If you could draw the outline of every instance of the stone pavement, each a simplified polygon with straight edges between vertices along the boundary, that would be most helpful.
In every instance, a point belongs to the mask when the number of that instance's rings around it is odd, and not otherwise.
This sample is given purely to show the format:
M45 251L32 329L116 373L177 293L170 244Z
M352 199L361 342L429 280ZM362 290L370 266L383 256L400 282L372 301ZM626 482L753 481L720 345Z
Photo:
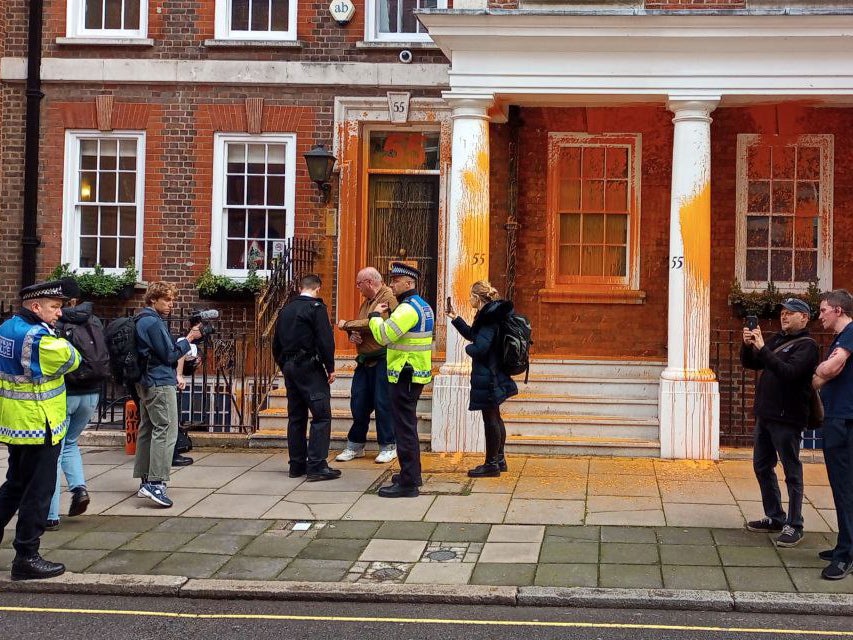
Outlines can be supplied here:
M761 516L758 488L748 460L724 460L716 463L607 458L510 456L509 472L496 479L469 479L464 472L482 456L424 454L425 485L420 498L389 500L374 495L397 465L376 465L370 457L332 465L344 470L341 480L313 483L287 478L285 453L208 450L194 451L195 465L175 470L168 490L176 505L166 511L134 495L139 483L132 478L132 459L116 448L86 448L84 457L92 503L86 516L63 519L61 529L43 536L44 556L67 564L70 571L97 574L139 574L251 580L385 584L426 584L650 588L818 593L853 593L853 577L837 582L821 581L817 550L833 546L835 525L831 496L822 462L806 463L806 540L796 549L776 549L770 536L745 532L743 521ZM0 569L7 570L12 558L11 532L7 530L0 551Z

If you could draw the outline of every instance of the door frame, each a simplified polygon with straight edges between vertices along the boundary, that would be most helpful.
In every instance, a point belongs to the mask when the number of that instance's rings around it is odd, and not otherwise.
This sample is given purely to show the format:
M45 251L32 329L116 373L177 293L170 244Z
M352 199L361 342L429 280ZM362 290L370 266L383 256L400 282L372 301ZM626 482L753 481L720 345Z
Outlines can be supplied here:
M437 277L437 300L444 299L444 262L448 208L447 199L450 172L452 133L451 108L442 98L411 98L408 122L404 124L391 124L387 96L353 98L339 97L335 99L335 130L334 149L340 172L340 189L338 215L338 243L335 297L336 320L355 318L362 300L354 284L356 275L366 259L368 210L367 205L367 158L369 130L419 130L430 129L439 131L439 167ZM356 351L343 332L335 331L336 349L340 355L352 354ZM444 352L446 328L445 323L436 323L436 356Z

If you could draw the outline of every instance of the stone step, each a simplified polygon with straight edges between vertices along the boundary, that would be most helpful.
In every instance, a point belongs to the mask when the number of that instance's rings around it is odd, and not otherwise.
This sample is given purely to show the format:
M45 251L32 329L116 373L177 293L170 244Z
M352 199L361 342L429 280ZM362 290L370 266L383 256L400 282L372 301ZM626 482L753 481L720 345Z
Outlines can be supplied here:
M531 362L530 371L532 375L548 375L553 374L592 378L615 379L627 378L657 380L666 366L664 362L654 361L597 360L536 359Z
M635 439L645 441L656 441L659 437L659 421L655 418L634 418L621 416L603 415L586 416L582 415L569 416L548 414L522 414L511 412L512 407L504 406L508 408L503 414L508 436L537 438L541 437L570 438L576 437L605 440L620 439Z
M267 409L260 412L259 417L259 432L272 431L279 431L286 430L287 424L287 411L284 407L277 409ZM340 431L346 434L351 426L352 422L351 413L348 408L345 410L332 410L332 423L331 427L333 432ZM418 412L418 431L428 435L431 428L431 414L428 412Z
M287 448L286 429L263 429L248 435L249 448ZM344 430L336 429L334 421L331 436L330 452L342 450L346 446L348 429ZM364 449L369 452L379 452L375 431L370 431L367 436L367 442ZM419 432L418 436L421 450L426 451L430 449L431 438L429 433Z

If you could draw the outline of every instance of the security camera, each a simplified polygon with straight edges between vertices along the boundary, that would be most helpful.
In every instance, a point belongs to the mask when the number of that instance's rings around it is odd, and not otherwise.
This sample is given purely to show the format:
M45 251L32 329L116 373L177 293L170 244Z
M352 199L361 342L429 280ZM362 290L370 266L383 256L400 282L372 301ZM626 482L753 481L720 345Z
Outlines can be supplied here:
M413 56L411 50L402 50L399 54L399 59L401 63L407 64L412 62Z

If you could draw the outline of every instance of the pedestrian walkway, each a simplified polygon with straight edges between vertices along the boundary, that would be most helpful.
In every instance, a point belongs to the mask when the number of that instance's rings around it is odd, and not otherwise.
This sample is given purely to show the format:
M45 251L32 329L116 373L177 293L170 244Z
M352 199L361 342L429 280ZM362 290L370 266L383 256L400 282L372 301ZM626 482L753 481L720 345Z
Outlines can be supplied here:
M194 451L195 465L175 470L168 490L176 506L166 511L135 495L139 483L132 478L132 459L119 450L87 448L84 454L92 503L86 516L63 519L61 530L44 534L44 556L67 564L69 571L104 574L144 574L237 579L376 583L570 586L853 593L853 577L835 583L821 580L817 551L834 545L835 522L830 491L822 463L806 463L805 541L796 549L777 549L768 535L745 532L744 521L762 516L757 486L749 460L725 460L718 463L604 458L509 457L509 472L492 479L469 479L464 472L482 456L423 454L425 482L420 498L385 500L374 494L396 468L392 465L376 465L370 457L334 465L344 470L341 480L313 483L287 477L285 453L208 450ZM12 558L10 531L0 547L0 567L7 569Z

